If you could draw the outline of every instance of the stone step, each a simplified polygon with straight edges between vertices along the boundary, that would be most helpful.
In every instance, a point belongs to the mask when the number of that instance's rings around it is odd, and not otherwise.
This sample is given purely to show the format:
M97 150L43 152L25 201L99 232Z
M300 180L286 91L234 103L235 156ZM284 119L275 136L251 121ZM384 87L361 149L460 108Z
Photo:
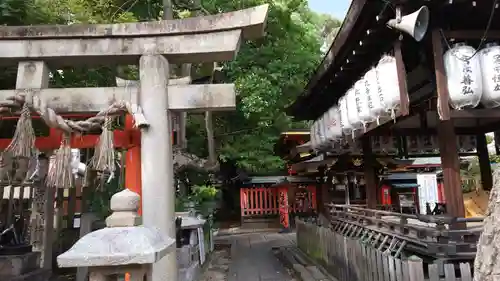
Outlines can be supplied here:
M0 280L5 280L1 277L8 276L6 277L14 276L18 276L40 268L40 253L31 252L26 254L18 255L0 255Z

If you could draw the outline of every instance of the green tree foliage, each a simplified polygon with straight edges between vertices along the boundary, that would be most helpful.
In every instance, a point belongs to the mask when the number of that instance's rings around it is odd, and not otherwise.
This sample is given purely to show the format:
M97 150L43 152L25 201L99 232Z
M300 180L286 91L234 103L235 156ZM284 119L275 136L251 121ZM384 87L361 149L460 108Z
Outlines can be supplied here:
M309 10L306 1L295 0L273 1L253 0L249 1L221 0L206 0L203 7L211 13L225 12L267 3L271 4L265 37L243 44L236 60L225 64L227 81L236 83L238 95L237 111L233 112L214 114L215 124L215 135L221 159L235 159L238 165L248 170L257 172L284 169L284 162L278 157L273 155L273 147L280 133L293 127L304 127L305 124L294 123L284 112L285 107L290 104L303 89L322 57L320 50L322 42L322 33L327 17L318 15ZM204 122L202 116L191 116L188 131L188 146L194 153L206 155L204 135ZM341 24L336 20L336 25Z

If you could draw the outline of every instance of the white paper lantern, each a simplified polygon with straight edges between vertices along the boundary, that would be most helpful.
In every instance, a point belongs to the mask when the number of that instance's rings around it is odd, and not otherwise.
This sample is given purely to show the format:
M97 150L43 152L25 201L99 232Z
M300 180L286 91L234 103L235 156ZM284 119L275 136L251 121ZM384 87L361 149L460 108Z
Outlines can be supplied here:
M325 115L324 115L318 119L318 149L321 150L325 149L326 145L327 147L326 136L326 132Z
M444 54L444 65L447 77L447 81L451 106L456 109L460 109L468 107L475 107L480 103L482 92L482 77L479 56L473 56L476 51L473 47L462 44L457 44Z
M385 110L390 113L394 118L395 110L401 105L399 86L397 72L396 61L394 57L390 56L384 56L380 61L377 67L377 70L379 74L379 85L381 89L383 97L382 105Z
M480 62L482 77L482 92L481 103L487 108L492 108L500 106L500 47L496 44L488 44L485 48L478 53Z
M317 133L316 126L317 128L317 123L318 122L314 121L310 129L310 136L311 146L313 150L316 150L318 144Z
M342 136L342 130L340 122L340 112L338 107L337 106L333 106L333 107L329 109L325 115L325 122L326 128L325 135L327 142L331 142L335 141Z
M363 78L355 83L355 91L357 107L358 112L358 116L362 123L365 128L366 124L375 121L375 116L371 114L370 107L370 98L369 94L370 88L369 81Z
M347 112L348 121L352 127L353 130L356 130L362 128L363 124L358 114L359 110L358 109L358 104L356 100L356 92L354 87L349 90L348 90L346 94Z
M340 122L343 134L348 135L352 134L352 129L353 129L349 121L348 116L347 104L347 100L346 96L344 96L339 99L339 103L340 118Z
M382 88L380 87L379 78L379 73L377 68L373 68L365 74L364 78L368 83L370 88L368 94L369 98L370 114L376 119L378 124L379 118L386 115L386 109L383 104L384 104L384 96L382 92Z

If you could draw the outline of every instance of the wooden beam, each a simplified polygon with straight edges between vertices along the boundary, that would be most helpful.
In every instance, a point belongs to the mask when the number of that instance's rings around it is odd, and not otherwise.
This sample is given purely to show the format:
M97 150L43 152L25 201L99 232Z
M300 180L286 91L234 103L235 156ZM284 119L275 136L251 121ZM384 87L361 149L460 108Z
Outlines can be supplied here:
M377 178L376 171L374 167L375 165L376 159L372 152L370 137L364 137L360 140L362 141L363 155L363 162L365 181L366 196L366 200L368 208L376 209L377 204Z
M9 65L19 61L38 60L43 60L54 66L97 65L102 65L107 63L136 64L141 54L159 54L167 56L174 63L199 63L219 61L226 61L234 59L241 43L241 29L223 32L157 37L113 38L79 39L52 39L30 40L0 40L0 65Z
M438 109L440 112L439 118L442 120L450 120L449 94L446 75L444 67L443 53L444 51L440 31L437 29L432 31L432 39L433 53L435 72L436 78L436 82L438 101Z
M492 108L490 109L473 109L455 110L451 110L450 113L450 117L453 118L458 118L479 119L499 119L500 117L500 111L496 108Z
M37 99L45 101L48 107L62 113L66 112L79 113L99 112L109 107L110 104L116 101L126 101L134 104L138 104L139 98L139 88L130 86L131 87L117 87L95 88L33 89L25 90L20 89L14 90L0 90L0 101L8 102L6 98L17 95L25 95L29 103L37 105ZM235 109L236 103L235 87L234 84L181 85L168 85L169 97L169 109L183 111L212 111L231 110Z
M400 95L400 116L405 116L409 114L409 98L407 86L407 76L401 50L401 41L397 39L394 45L394 52L396 63L398 80L398 84Z
M444 37L448 39L479 39L483 38L485 31L483 30L451 30L447 31L443 31ZM500 39L500 31L496 30L489 30L486 37L489 39Z

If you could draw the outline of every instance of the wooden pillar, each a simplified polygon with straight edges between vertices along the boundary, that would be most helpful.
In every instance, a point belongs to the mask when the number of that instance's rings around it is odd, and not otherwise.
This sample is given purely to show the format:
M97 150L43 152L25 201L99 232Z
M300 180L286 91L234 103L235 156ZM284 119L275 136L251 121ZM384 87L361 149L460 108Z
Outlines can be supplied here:
M443 185L446 202L447 213L452 216L461 217L465 217L465 212L461 185L460 170L460 159L459 159L455 132L453 123L450 119L449 94L445 70L444 67L442 38L439 30L434 30L432 34L433 54L435 70L439 118L437 126L438 132L438 140L440 149L441 163L443 170Z
M487 146L486 135L484 134L480 134L476 136L477 149L480 169L482 189L487 190L491 190L493 185L492 172L490 164L489 155Z
M141 164L142 204L143 222L145 226L158 228L164 235L175 238L175 193L173 167L173 157L171 136L171 113L168 104L168 89L169 63L163 55L143 55L139 60L140 76L140 101L145 116L150 124L149 128L141 132ZM177 280L177 269L176 253L174 250L152 266L152 281Z
M443 185L446 202L447 213L452 216L459 217L465 217L465 212L461 182L460 171L460 159L458 153L457 142L452 120L440 121L438 120L438 125L437 129L439 146L440 150L441 163L443 171Z
M371 146L370 138L366 136L362 138L363 160L365 178L366 198L367 207L375 209L377 205L377 175L375 167L376 161L372 151Z
M135 132L133 126L133 119L131 115L127 115L125 123L125 129L127 133L129 133L132 140L133 145L127 149L126 155L125 166L125 187L142 197L141 170L141 154L140 139L138 143L135 139L136 135L140 135L140 132ZM140 204L138 212L142 216L142 204Z

